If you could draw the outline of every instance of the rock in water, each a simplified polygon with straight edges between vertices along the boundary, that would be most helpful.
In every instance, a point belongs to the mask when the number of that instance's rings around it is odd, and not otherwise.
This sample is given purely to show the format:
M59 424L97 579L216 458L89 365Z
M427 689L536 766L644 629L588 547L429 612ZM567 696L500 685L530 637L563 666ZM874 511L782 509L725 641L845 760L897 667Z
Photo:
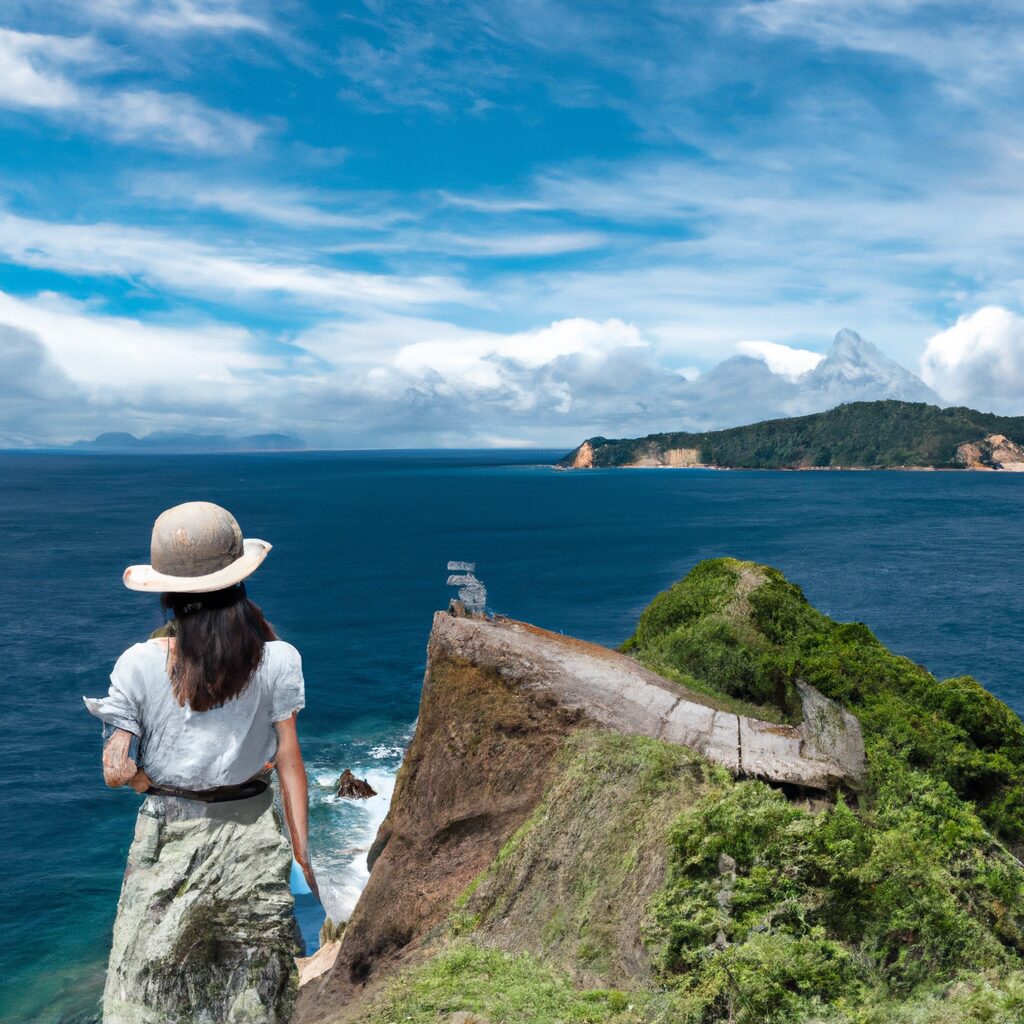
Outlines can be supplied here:
M339 778L337 785L337 797L365 799L375 796L376 792L365 779L358 779L350 769L346 769Z

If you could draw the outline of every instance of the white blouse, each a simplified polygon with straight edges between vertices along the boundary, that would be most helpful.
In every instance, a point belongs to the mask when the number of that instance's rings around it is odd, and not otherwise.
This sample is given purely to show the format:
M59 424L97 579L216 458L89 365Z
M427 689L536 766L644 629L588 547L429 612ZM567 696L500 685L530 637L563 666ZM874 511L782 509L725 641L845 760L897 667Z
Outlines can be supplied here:
M166 669L167 651L157 639L133 645L118 658L110 677L111 683L107 697L83 699L89 712L103 721L105 737L116 727L132 733L139 738L137 762L155 784L198 790L245 782L261 771L266 762L273 761L277 751L276 722L283 721L305 705L300 653L289 642L267 641L260 665L242 693L218 707L199 713L177 704Z

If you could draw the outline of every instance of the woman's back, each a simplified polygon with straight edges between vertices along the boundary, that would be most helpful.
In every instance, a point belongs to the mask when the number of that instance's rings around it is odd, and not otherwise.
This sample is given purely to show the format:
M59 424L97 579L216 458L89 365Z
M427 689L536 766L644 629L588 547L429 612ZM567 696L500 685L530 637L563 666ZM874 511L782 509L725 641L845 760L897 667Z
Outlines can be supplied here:
M246 782L273 760L278 746L274 723L285 720L304 706L303 680L299 652L290 644L281 640L266 641L262 659L251 680L238 696L212 709L199 712L178 704L167 669L168 652L165 641L155 639L130 646L114 665L108 697L86 699L88 710L111 726L140 736L139 764L156 785L202 790Z

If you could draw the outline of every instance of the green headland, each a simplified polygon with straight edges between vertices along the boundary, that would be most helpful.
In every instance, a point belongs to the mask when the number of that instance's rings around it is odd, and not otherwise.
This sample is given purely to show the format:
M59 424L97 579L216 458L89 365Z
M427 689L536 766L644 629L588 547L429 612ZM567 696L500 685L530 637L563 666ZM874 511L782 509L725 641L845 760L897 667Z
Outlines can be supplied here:
M861 468L868 469L903 468L981 469L1014 468L1024 463L1024 417L1001 416L961 407L942 408L924 403L887 400L844 404L823 413L771 420L722 430L695 433L683 432L661 433L633 439L588 438L559 463L567 468L706 466L725 468L797 469Z

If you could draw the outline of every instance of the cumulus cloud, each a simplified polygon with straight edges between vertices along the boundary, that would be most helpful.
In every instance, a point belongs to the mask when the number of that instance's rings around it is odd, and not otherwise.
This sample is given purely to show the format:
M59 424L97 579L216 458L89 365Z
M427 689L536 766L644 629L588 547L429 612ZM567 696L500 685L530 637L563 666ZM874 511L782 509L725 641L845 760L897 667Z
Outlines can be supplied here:
M824 359L824 354L767 341L742 341L737 344L737 348L740 353L763 361L772 372L793 380L816 367Z
M921 376L931 386L952 402L1007 414L1024 412L1024 318L1002 307L986 306L972 314L960 317L953 326L931 337L921 358Z
M48 363L80 390L101 403L116 399L139 399L144 393L165 390L187 404L189 398L201 394L233 400L242 392L248 375L280 369L279 359L258 352L257 339L241 328L208 323L192 323L186 328L146 324L132 318L104 315L63 297L43 294L30 301L0 292L0 323L20 337L32 337L44 346Z
M62 423L65 429L75 429L88 419L90 412L86 396L52 360L46 347L35 334L0 322L0 446L19 446L51 439L51 430L60 433Z

